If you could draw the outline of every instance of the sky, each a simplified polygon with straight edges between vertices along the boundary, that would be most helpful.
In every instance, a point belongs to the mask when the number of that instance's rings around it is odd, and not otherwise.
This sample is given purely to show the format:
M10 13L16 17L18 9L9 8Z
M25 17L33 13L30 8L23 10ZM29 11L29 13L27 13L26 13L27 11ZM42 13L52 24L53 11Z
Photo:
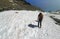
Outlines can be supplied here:
M33 5L43 9L45 11L53 11L60 10L60 0L25 0L30 3L32 4L30 5Z

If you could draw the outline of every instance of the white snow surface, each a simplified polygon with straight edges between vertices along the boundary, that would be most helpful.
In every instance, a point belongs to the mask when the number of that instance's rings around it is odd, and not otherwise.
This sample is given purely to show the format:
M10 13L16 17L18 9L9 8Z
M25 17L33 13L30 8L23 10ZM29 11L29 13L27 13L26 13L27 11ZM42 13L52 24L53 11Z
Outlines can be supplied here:
M40 11L27 11L27 10L20 10L19 12L18 10L9 10L9 11L0 12L0 39L60 39L60 26L57 25L54 23L54 20L50 18L48 14L43 12L43 15L44 15L43 21L42 21L42 27L40 28L34 26L37 26L37 22L36 21L37 20L37 17ZM32 24L34 27L32 27ZM31 24L31 25L30 24ZM30 26L29 25L30 25Z
M60 19L60 14L58 15L54 15L55 17L54 18Z

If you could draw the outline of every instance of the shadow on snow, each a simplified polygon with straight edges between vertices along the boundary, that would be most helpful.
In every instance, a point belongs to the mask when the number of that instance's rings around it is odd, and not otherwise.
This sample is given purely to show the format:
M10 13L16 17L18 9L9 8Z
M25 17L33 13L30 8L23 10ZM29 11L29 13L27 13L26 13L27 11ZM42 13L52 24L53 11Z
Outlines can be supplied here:
M28 26L32 28L39 27L37 25L29 24Z

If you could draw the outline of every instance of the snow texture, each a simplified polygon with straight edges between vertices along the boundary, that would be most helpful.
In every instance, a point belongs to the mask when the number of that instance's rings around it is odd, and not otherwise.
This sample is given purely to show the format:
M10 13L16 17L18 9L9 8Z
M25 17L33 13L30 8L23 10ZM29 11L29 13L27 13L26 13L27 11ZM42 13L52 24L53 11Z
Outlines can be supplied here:
M39 13L40 12L42 11L33 11L21 10L22 11L14 10L10 10L8 11L0 12L0 39L60 39L60 26L59 26L55 24L53 19L50 18L48 14L43 12L44 17L43 20L42 24L42 28L38 28L37 25L37 20L36 22L37 18L37 17Z

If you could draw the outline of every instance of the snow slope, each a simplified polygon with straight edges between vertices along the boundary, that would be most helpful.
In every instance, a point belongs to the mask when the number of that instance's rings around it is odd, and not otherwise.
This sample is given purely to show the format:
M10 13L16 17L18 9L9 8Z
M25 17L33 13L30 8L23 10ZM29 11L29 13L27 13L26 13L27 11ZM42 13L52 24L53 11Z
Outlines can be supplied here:
M49 15L54 17L55 18L60 19L60 14L58 13L54 14L49 14Z
M38 28L37 25L37 21L36 23L37 17L40 11L32 11L20 10L22 11L15 10L12 10L8 11L0 12L0 39L60 39L60 26L56 25L52 19L51 19L47 13L42 13L44 14L44 18L42 24L42 28Z

